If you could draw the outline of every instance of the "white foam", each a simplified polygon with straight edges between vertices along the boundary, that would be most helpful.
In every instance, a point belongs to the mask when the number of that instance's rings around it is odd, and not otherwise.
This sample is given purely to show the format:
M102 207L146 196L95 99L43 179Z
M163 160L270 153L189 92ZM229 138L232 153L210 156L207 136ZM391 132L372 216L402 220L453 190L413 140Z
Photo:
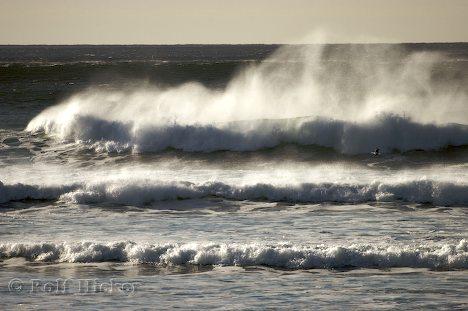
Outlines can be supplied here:
M294 245L286 243L276 244L269 244L253 243L247 244L231 243L141 244L129 241L101 243L97 242L28 243L6 243L0 244L0 258L4 259L20 257L33 261L56 262L102 262L111 261L141 263L164 265L188 265L263 266L292 269L331 268L381 268L406 267L440 269L468 269L468 244L467 240L461 240L458 244L442 243L430 245L355 244L347 245Z
M399 201L413 203L425 203L443 206L463 206L468 205L468 185L422 179L409 181L390 183L379 182L375 181L368 184L322 183L303 183L287 185L262 183L246 185L233 185L221 182L207 182L199 183L175 181L170 183L156 180L131 180L126 182L109 180L104 182L85 183L66 186L39 186L18 184L12 185L0 185L0 202L27 199L58 199L66 202L80 204L110 203L141 206L160 201L207 198L213 196L226 199L302 203L318 203L327 202L350 203L381 202Z
M61 139L75 141L101 151L117 152L131 149L136 152L150 152L173 148L185 151L207 152L220 150L249 151L273 147L286 143L302 145L318 145L333 148L338 151L349 154L368 153L377 146L384 152L396 150L405 151L417 149L432 150L443 148L452 145L468 145L468 126L451 124L447 125L419 124L398 116L386 115L365 123L354 123L334 120L318 119L300 119L239 122L217 125L175 125L139 127L132 123L124 123L88 117L76 117L69 123L59 125L50 120L41 123L38 118L27 128L32 131L45 130L47 134L61 133Z

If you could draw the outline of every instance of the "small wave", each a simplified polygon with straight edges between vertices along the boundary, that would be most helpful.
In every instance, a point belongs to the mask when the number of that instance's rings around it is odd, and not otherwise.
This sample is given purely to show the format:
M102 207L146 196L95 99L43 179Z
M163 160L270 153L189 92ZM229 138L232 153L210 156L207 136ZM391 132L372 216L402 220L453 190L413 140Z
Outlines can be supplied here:
M174 266L181 265L190 265L257 266L292 269L335 268L384 268L403 267L441 269L468 269L468 244L467 240L462 240L457 244L413 245L397 245L353 244L344 246L340 245L323 245L264 244L252 243L248 244L234 243L193 243L141 244L130 241L102 243L96 242L29 243L6 243L0 244L0 259L5 259L21 257L31 261L48 262L92 263L114 261Z
M292 185L278 185L262 183L240 186L231 185L220 182L207 182L198 184L189 182L164 182L152 180L137 180L125 182L110 181L98 183L85 183L66 186L39 186L18 184L10 185L0 184L0 203L17 200L36 199L58 199L66 202L80 204L92 204L107 203L142 206L147 205L160 201L166 201L215 197L231 200L243 200L300 203L321 203L326 202L349 203L384 202L395 202L422 203L443 206L463 206L468 205L468 185L422 179L398 183L373 182L369 184L309 183L304 183Z
M416 123L407 118L395 115L382 115L373 121L361 123L319 118L300 118L272 120L256 120L204 125L186 125L170 124L158 126L141 126L131 122L111 121L90 116L76 116L66 121L58 117L48 117L47 113L36 118L28 125L27 130L33 132L43 131L47 134L54 135L63 140L73 141L99 151L112 152L130 151L139 152L158 152L169 148L193 152L208 152L224 150L235 151L252 151L275 147L284 144L295 144L301 146L317 145L334 149L339 152L347 154L359 154L368 153L378 147L384 152L417 150L436 150L451 146L468 145L468 126L455 124L438 125Z
M0 203L5 203L10 201L31 200L54 200L64 193L70 192L78 187L78 185L51 186L39 185L27 185L19 183L18 184L6 185L0 181Z

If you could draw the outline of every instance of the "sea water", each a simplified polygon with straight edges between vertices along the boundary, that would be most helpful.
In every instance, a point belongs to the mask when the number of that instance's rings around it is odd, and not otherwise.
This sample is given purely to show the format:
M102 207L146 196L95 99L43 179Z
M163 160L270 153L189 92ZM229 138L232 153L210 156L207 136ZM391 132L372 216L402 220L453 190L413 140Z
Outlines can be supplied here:
M88 308L154 307L161 308L334 308L349 309L467 308L468 226L468 133L467 44L410 44L406 45L220 46L151 46L1 47L0 52L0 294L4 306Z

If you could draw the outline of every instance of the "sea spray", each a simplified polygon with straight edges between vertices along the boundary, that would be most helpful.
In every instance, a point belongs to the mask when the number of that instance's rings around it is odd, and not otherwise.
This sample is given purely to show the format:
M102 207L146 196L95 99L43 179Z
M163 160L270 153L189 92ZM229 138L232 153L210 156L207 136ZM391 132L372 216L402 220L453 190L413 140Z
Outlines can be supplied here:
M109 151L131 149L137 152L149 152L172 148L188 151L251 150L272 147L281 143L314 144L330 147L345 153L367 153L378 145L383 151L442 148L448 145L467 145L466 126L453 124L468 124L467 95L463 79L448 83L435 78L433 73L444 61L444 56L434 53L406 53L392 47L371 52L366 48L337 49L329 51L322 45L301 45L282 47L268 59L257 65L251 65L235 76L225 89L210 89L196 82L168 88L145 86L118 91L90 89L74 95L58 105L48 108L30 122L26 130L32 132L42 131L61 140L69 140L91 145L97 142L96 148L109 147Z

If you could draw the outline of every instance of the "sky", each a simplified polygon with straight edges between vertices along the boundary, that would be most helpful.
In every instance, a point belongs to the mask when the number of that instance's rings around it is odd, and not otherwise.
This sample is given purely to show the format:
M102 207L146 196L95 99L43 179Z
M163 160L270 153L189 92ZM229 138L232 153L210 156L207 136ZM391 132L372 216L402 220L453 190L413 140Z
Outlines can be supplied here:
M151 0L0 0L0 44L158 44L283 43L326 42L330 43L383 42L468 42L468 0Z

